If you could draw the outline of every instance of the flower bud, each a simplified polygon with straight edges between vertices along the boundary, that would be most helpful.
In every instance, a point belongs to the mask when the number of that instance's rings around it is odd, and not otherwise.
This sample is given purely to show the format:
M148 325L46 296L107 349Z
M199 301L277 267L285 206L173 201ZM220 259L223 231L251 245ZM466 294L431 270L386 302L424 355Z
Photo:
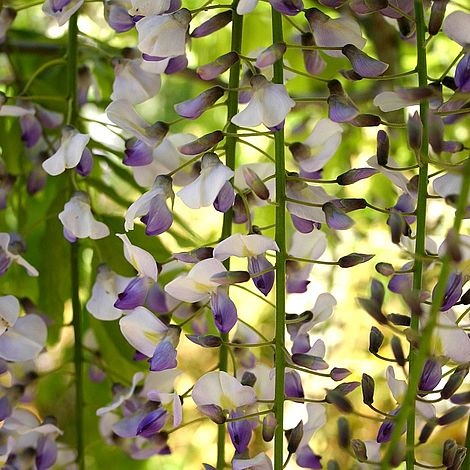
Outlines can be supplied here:
M411 322L410 316L406 315L394 313L392 313L387 315L387 319L393 324L399 326L410 326Z
M222 340L219 336L211 335L186 335L187 338L194 343L199 345L205 348L211 348L218 347L222 344Z
M406 363L407 359L405 358L403 349L401 343L400 338L396 337L398 336L393 336L391 340L391 348L396 361L399 365L403 367Z
M440 394L442 399L446 399L450 398L463 382L469 371L469 367L464 365L459 365L456 369L450 376L447 382L444 386Z
M202 80L211 80L217 77L229 69L234 64L239 61L239 57L237 53L232 51L219 57L212 62L197 68L197 73Z
M291 454L295 453L302 439L303 435L303 422L299 421L295 428L285 431L286 437L288 442L287 447L288 452Z
M221 131L217 130L201 137L193 141L183 145L178 148L178 151L184 155L197 155L208 151L218 143L224 139L224 135Z
M389 147L390 147L388 134L384 130L379 130L377 134L377 161L380 166L386 166L388 162L389 151Z
M423 368L419 384L419 391L430 391L434 389L439 383L442 377L442 372L440 363L434 358L429 358L426 362Z
M304 10L304 6L302 0L269 0L269 2L274 9L284 15L289 16L296 16L299 12Z
M253 387L255 384L257 380L257 379L256 375L251 372L247 371L246 370L243 374L243 375L240 382L243 385Z
M411 116L409 117L407 122L408 140L409 147L413 150L418 151L420 150L422 143L422 137L423 127L418 112L416 112Z
M342 186L353 184L363 179L368 178L379 172L377 169L371 168L360 168L356 169L352 169L340 175L336 178L336 182L340 185L344 185Z
M324 370L329 367L327 363L320 357L314 356L307 354L300 353L296 353L292 355L292 361L296 364L309 369L314 370Z
M210 418L214 422L217 424L222 424L226 422L226 416L223 410L220 406L213 404L209 404L207 405L201 405L197 407L199 411Z
M258 56L255 63L255 67L262 68L267 67L272 65L280 59L282 58L287 48L285 43L279 42L272 45L262 51Z
M336 207L332 202L328 202L322 205L322 209L325 215L326 221L328 226L333 229L340 230L346 230L350 228L355 222L341 210Z
M343 417L340 417L337 422L338 434L338 443L340 447L344 449L348 449L351 437L349 424L347 419Z
M385 276L390 276L394 274L395 272L394 268L393 268L392 264L388 263L381 262L376 264L375 268L377 272Z
M353 407L350 401L341 393L336 390L328 390L325 398L326 402L333 404L341 411L345 413L350 413L353 411Z
M449 0L434 0L431 7L431 11L429 21L428 32L431 36L438 34L439 31L442 25L445 14L446 8Z
M356 117L359 113L358 109L355 105L345 93L339 81L335 79L328 82L328 86L330 94L327 100L329 108L328 116L332 121L340 123L350 121Z
M371 329L369 337L369 350L372 354L376 354L379 350L382 345L384 340L384 336L380 330L374 326Z
M423 427L420 433L419 438L419 443L422 444L426 442L428 442L427 441L431 435L437 424L435 421L428 421Z
M356 127L374 127L379 126L382 122L381 117L373 114L360 114L350 120L349 123Z
M250 279L250 274L246 271L224 271L213 275L210 279L211 282L215 282L219 285L229 285L246 282Z
M344 198L340 199L335 199L330 201L335 207L346 213L356 210L364 209L367 205L366 199L361 198Z
M364 78L352 69L344 70L346 69L340 69L339 72L343 77L350 81L358 81L363 79Z
M349 268L366 262L373 258L375 255L364 254L358 253L351 253L351 254L341 257L338 261L338 265L342 268Z
M219 30L225 26L232 21L232 10L227 10L217 14L194 29L190 35L191 37L196 38L204 37L209 35Z
M362 441L358 439L353 439L351 442L351 446L355 456L359 462L365 462L368 460L366 447L363 441Z
M334 390L339 393L343 395L349 394L350 393L360 386L360 382L346 382L338 385Z
M459 394L455 394L449 399L452 403L461 405L470 403L470 391L466 391L468 392L457 393Z
M351 371L345 368L340 368L334 367L330 372L330 377L335 381L340 381L351 375Z
M264 441L266 442L270 442L274 438L275 430L277 426L277 420L274 413L272 412L271 412L266 415L265 416L263 420L262 431L262 436Z
M186 54L176 56L170 58L166 67L164 71L165 74L169 75L178 73L186 69L188 65L188 60Z
M367 77L367 78L380 76L388 69L389 65L378 60L372 58L352 44L346 44L342 49L342 53L347 57L356 73L363 77Z
M452 408L442 416L438 418L438 424L442 426L447 425L459 420L467 414L469 410L469 408L465 406L457 406Z
M442 462L445 467L449 467L453 465L455 458L458 446L455 440L454 440L449 439L444 442L443 447L443 451Z
M381 308L373 299L361 298L357 298L358 301L362 308L370 315L380 324L386 324L389 322L383 313L382 314Z
M192 120L197 118L202 115L205 111L213 106L224 94L224 91L221 87L217 86L204 91L195 98L176 104L174 108L178 115Z
M265 184L257 174L249 167L245 166L243 169L243 174L245 181L248 186L256 195L259 199L265 200L269 199L270 194L268 189Z
M374 379L372 377L365 373L364 374L363 372L361 381L363 400L364 404L368 405L372 405L374 401L374 397L375 385Z
M304 63L306 71L312 75L317 75L321 73L326 67L326 63L321 56L318 50L303 49L302 51ZM301 35L301 44L304 46L314 46L315 44L314 38L312 33L308 32Z

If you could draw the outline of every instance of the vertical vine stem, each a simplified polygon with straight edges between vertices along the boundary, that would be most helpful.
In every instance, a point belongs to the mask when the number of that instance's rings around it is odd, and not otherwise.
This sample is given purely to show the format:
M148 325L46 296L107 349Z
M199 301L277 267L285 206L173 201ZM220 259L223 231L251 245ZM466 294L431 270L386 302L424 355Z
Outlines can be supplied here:
M275 394L274 411L277 422L274 444L274 469L278 470L283 468L283 450L284 444L283 425L284 403L284 379L285 359L284 354L285 332L286 265L286 235L285 231L286 203L286 190L284 132L282 128L274 134L275 140L274 144L276 173L276 216L275 239L279 249L276 255L276 283L275 287L276 295L275 322ZM272 8L272 31L273 43L279 43L283 41L282 15ZM283 62L281 57L273 66L274 72L273 83L283 84Z
M425 100L420 103L420 115L423 131L420 151L419 166L416 231L414 271L412 288L416 293L422 289L423 273L423 260L425 256L426 221L428 174L428 159L429 131L428 120L429 102ZM425 34L426 28L422 0L414 0L414 7L416 22L416 42L418 83L421 88L427 85L427 62L425 40ZM406 470L413 470L415 462L414 452L415 444L415 400L411 402L407 415L406 454ZM419 367L416 360L416 349L410 345L409 362L409 372ZM419 331L419 316L411 312L411 329L417 335ZM422 373L419 369L419 378Z
M236 161L237 127L231 122L231 118L238 112L238 105L240 73L241 69L239 60L230 68L229 83L229 89L227 101L227 133L225 149L226 161L226 166L234 170ZM231 50L239 54L241 53L242 44L243 22L243 17L235 12L239 0L234 0L232 6L233 8L232 25ZM226 431L225 424L220 424L218 428L217 449L217 469L223 469L225 466L225 441ZM227 371L228 365L228 348L226 344L228 341L228 334L222 334L223 343L219 349L219 369L222 371ZM232 232L233 211L231 210L224 213L221 237L222 240L229 237ZM230 269L230 257L224 263L226 269Z
M82 341L82 309L79 296L80 280L79 243L78 240L71 244L70 258L71 278L71 293L73 316L72 322L74 333L74 356L75 378L75 418L76 448L77 454L76 458L77 464L79 470L84 470L85 466L84 460L83 405L84 407L83 390L83 364ZM68 34L67 71L68 80L67 115L67 125L77 126L78 111L77 94L77 58L78 44L77 40L78 30L77 22L78 16L77 12L69 19ZM73 191L72 175L70 181L70 190Z

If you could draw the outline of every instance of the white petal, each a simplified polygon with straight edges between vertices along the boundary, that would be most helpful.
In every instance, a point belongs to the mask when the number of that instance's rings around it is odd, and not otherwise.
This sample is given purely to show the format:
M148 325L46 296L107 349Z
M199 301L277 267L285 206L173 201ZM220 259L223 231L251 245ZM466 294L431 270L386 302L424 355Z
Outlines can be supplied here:
M148 213L151 200L154 198L157 193L162 191L159 189L154 189L147 192L140 196L135 202L131 204L126 212L125 217L125 231L134 230L134 219L142 216Z
M20 306L19 302L16 297L10 295L0 296L0 335L4 333L6 329L11 327L14 325L18 318L20 310Z
M155 15L160 15L168 10L170 6L171 0L131 0L132 6L128 13L132 16L140 15L144 16Z
M32 108L24 108L19 106L13 105L3 105L1 106L0 107L0 116L5 116L18 117L35 114L35 110Z
M271 461L269 457L264 453L259 453L254 457L250 459L233 459L232 466L232 470L272 470L273 466Z
M177 377L181 375L183 372L175 368L161 371L150 371L147 375L145 381L144 386L141 392L140 391L141 396L147 397L151 391L165 393L171 393L174 389L174 383Z
M258 0L240 0L237 5L237 9L236 10L238 15L243 15L249 13L255 9L258 3Z
M246 127L254 127L260 125L263 121L263 111L262 107L263 105L257 97L254 94L246 107L240 112L231 118L231 122L237 126Z
M304 424L304 432L300 443L299 448L303 446L308 445L312 437L315 432L326 424L326 410L325 406L320 404L314 403L309 403L306 405L308 416L308 420L306 424Z
M327 244L326 234L319 229L315 229L310 233L303 233L295 231L292 237L291 246L289 250L289 254L295 257L316 260L320 258L326 250Z
M389 91L385 91L378 94L373 100L373 104L378 107L384 112L388 112L395 111L414 104L400 97L397 93Z
M14 261L19 265L24 267L29 275L33 277L37 277L39 274L38 270L28 262L22 257L18 255L17 255L15 256L14 257Z
M454 11L447 16L444 21L442 27L443 31L448 37L456 42L465 48L470 46L470 14L462 11Z
M388 366L386 373L387 382L390 390L397 403L401 403L404 396L406 392L407 386L406 382L403 380L399 380L395 378L395 374L394 370L392 366Z
M52 0L46 0L42 7L42 11L46 14L56 19L58 26L64 25L75 12L81 7L85 0L73 0L65 6L59 11L55 12L52 5Z
M275 241L267 237L257 234L244 235L237 233L220 242L215 248L213 253L213 257L222 261L231 256L244 257L253 257L264 253L268 250L280 251Z
M417 413L427 420L430 420L436 417L436 410L433 404L416 401L416 409Z
M124 247L124 255L126 259L138 272L142 276L148 277L154 280L157 280L158 270L156 262L153 256L148 252L139 247L132 245L126 234L115 234L123 241Z
M376 169L389 179L392 183L401 189L405 192L408 192L407 185L409 180L399 171L389 170L378 164L377 156L373 156L367 160L368 165ZM396 161L389 157L388 165L392 167L397 167L399 166Z
M161 340L168 330L167 326L160 321L157 317L144 307L137 307L133 312L122 317L119 322L122 334L131 345L138 351L144 354L148 357L152 357L156 346Z
M274 84L267 82L269 84L254 93L260 93L260 100L262 104L262 122L266 127L271 128L280 124L286 117L291 108L295 107L295 101L290 98L283 84Z
M0 336L0 357L6 360L18 362L34 359L40 353L44 346L47 338L47 328L45 322L38 316L34 314L29 314L25 316L18 318L14 326Z
M312 356L321 357L319 358L324 358L326 353L326 346L323 340L319 339L317 339L313 345L307 353L308 354Z
M318 297L312 310L314 315L313 319L316 324L327 320L331 316L333 309L337 302L334 296L328 293L321 293Z
M469 361L470 355L470 339L464 330L463 330L456 325L455 321L450 312L442 312L439 318L439 323L445 327L443 328L438 328L438 332L441 342L444 355L449 358L458 363L464 363Z

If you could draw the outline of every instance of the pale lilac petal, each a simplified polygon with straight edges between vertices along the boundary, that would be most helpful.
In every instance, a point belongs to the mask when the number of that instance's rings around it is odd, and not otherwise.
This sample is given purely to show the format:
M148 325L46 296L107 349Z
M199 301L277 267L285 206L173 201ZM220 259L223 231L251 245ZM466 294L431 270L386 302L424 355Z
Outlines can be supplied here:
M2 335L7 329L12 327L16 322L18 318L20 310L20 306L19 302L16 297L10 295L0 296L0 335Z
M236 10L238 15L243 15L249 13L255 9L258 3L258 0L240 0L237 5L237 10Z
M255 234L243 235L239 233L232 235L221 242L214 248L213 257L222 261L231 256L244 257L249 257L256 256L270 250L279 251L278 247L275 241L263 235Z
M454 11L448 15L445 19L443 23L442 29L444 33L451 39L459 44L466 49L470 44L470 13L466 13L462 11Z
M211 294L210 304L211 310L214 318L214 322L218 330L222 333L228 333L235 325L237 321L237 311L234 303L227 294L224 289L220 288Z
M177 368L177 362L176 358L177 352L175 348L171 342L164 340L158 344L150 360L150 371L161 371L171 369Z
M232 462L232 470L272 470L273 466L271 461L269 457L264 453L259 453L254 457L250 459L234 459Z
M465 331L460 328L456 325L455 320L450 312L443 312L439 317L438 323L444 327L442 328L438 328L438 333L441 340L443 355L458 363L463 363L468 362L470 355L470 339Z
M126 259L138 272L142 276L146 276L156 281L158 274L158 268L155 260L151 254L141 248L131 244L126 234L115 234L123 241L124 247L124 255Z

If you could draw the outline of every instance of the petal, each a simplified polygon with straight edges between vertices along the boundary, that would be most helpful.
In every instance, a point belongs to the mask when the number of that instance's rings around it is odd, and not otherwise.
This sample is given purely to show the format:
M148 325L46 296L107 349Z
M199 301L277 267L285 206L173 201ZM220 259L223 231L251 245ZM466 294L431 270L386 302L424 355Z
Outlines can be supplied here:
M451 39L459 44L466 49L470 44L470 14L462 11L454 11L447 16L444 21L442 29L444 33Z
M161 371L171 369L177 368L177 362L176 358L177 352L175 348L170 341L161 341L157 346L150 360L150 371Z
M450 312L442 312L439 318L439 324L443 325L443 328L438 328L438 333L440 338L443 351L443 355L458 363L463 363L468 362L468 358L470 357L470 339L464 330L458 327Z
M235 325L237 321L237 311L234 303L223 289L219 288L216 292L211 295L210 304L216 327L222 333L228 333Z
M124 255L126 259L138 272L141 276L150 278L156 281L158 274L158 268L155 260L151 254L141 248L131 244L126 234L115 234L123 241L124 247Z
M18 318L20 310L20 306L19 302L16 297L10 295L0 296L0 335L2 335L7 329L12 327L16 322Z
M275 241L267 237L257 234L243 235L239 233L232 235L218 244L215 248L213 253L213 257L222 261L231 256L244 257L256 256L260 254L264 253L268 250L272 250L279 251L278 247Z
M41 351L46 343L47 335L47 328L42 318L34 314L30 314L23 317L18 318L14 326L0 336L0 357L6 360L17 362L30 360L35 358Z

